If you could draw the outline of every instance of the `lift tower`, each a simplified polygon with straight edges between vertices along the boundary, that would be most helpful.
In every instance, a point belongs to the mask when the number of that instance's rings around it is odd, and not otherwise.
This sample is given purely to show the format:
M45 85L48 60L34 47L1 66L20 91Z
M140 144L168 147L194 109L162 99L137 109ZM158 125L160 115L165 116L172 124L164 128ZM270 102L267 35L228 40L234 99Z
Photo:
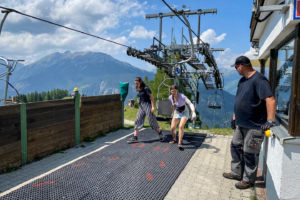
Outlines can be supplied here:
M127 48L127 55L132 56L150 63L154 65L160 69L164 69L164 72L171 77L178 88L184 87L191 90L192 96L191 100L195 106L199 98L198 86L199 80L201 78L207 90L221 89L223 88L223 84L217 64L213 55L213 51L224 51L224 49L218 48L210 48L210 44L200 41L200 23L201 15L217 13L217 9L211 9L201 10L203 9L193 10L188 9L186 10L172 10L172 12L146 15L146 19L159 18L159 39L154 37L153 42L150 48L146 48L142 51L131 48ZM182 28L181 44L174 44L166 45L162 43L162 19L166 17L179 17L189 30L189 40L184 36ZM191 28L189 21L186 16L190 15L198 15L198 35ZM195 45L191 34L194 33L197 37L197 41ZM196 54L205 56L202 63L199 58L196 57ZM187 65L193 68L193 70L188 70ZM209 69L205 66L205 62L209 68ZM184 45L184 39L186 43Z

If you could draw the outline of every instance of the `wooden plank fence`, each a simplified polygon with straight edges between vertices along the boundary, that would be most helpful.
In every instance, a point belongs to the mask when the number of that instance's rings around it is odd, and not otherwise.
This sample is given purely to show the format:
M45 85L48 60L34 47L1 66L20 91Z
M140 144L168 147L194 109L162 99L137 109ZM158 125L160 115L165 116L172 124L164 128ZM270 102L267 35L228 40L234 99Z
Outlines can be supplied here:
M75 106L73 99L61 100L26 103L27 143L27 147L26 160L30 162L36 158L45 156L50 154L54 151L63 148L75 145ZM106 132L113 128L117 128L122 126L122 103L120 100L120 94L115 95L93 96L80 98L80 141L82 142L85 137L93 137L97 135L101 132ZM19 166L22 162L21 143L21 131L20 105L11 105L9 106L0 106L0 172L7 167Z

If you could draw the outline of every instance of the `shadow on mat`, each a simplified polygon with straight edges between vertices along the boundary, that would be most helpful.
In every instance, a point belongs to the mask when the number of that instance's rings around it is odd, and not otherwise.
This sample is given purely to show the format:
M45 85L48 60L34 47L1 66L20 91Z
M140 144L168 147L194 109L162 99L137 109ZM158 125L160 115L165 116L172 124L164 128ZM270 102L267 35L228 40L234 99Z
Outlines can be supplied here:
M205 139L207 135L208 134L198 133L191 133L188 132L184 133L182 144L183 146L183 148L179 148L179 150L184 151L184 149L196 149L201 146ZM170 131L164 130L163 129L163 133L165 137L164 141L161 143L168 143L171 141L173 141L173 138ZM159 140L159 138L155 139L149 140L140 140L140 142L147 143L151 143L158 142ZM178 134L176 137L176 138L178 142ZM169 144L172 145L177 145L177 143L173 144ZM148 132L149 130L149 129L147 130L143 130Z

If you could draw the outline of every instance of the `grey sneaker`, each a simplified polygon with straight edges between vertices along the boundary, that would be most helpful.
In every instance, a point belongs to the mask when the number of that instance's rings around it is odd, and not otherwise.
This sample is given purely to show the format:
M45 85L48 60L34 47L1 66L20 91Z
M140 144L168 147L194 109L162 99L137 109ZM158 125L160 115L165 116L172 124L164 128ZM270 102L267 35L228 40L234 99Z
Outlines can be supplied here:
M162 130L159 134L160 140L161 142L164 141L165 138L163 134L162 135Z
M127 143L137 143L138 141L137 137L134 136L128 140Z

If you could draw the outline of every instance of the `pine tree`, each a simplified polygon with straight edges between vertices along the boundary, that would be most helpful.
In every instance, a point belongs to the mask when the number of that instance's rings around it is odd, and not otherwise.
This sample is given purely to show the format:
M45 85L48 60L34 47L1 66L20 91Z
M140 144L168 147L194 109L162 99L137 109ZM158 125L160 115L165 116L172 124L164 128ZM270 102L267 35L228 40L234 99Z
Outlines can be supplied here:
M50 92L48 91L45 97L45 101L51 100Z
M35 101L38 101L38 97L39 95L37 91L35 91L34 95Z
M29 92L27 95L27 102L31 102L31 97Z
M35 98L34 93L33 91L31 94L30 92L30 96L31 102L35 102Z
M206 123L203 129L208 130L209 130L208 124L207 126Z
M149 80L147 76L148 75L145 75L144 80L143 80L145 84L149 86Z

